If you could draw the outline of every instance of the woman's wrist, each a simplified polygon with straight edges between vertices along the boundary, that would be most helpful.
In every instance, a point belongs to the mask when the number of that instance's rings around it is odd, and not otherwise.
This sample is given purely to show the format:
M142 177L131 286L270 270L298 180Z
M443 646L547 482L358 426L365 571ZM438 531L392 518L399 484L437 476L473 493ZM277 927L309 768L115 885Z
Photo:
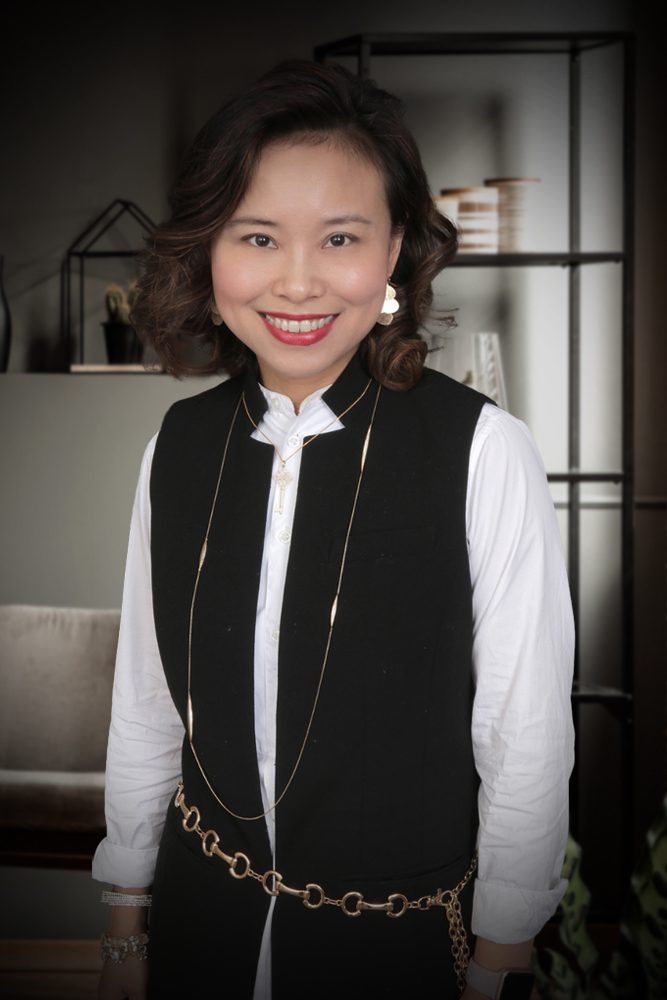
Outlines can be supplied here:
M519 968L530 968L533 945L533 939L515 944L503 944L477 937L473 956L476 962L488 969Z
M149 907L140 905L112 905L110 907L110 916L108 928L108 935L113 938L125 937L145 933L147 929ZM125 887L113 886L111 892L122 896L139 897L150 897L150 887Z
M116 907L112 907L108 928L108 934L112 937L123 937L146 932L148 925L148 921L145 912L139 913L132 908Z

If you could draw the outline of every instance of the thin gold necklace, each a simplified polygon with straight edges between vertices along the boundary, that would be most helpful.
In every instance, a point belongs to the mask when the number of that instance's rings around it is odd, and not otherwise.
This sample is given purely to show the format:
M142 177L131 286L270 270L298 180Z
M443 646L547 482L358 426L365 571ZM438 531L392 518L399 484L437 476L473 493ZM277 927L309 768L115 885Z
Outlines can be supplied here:
M249 411L244 392L242 394L242 400L246 415L253 426L273 448L281 464L280 468L273 477L278 486L279 494L276 512L280 514L284 513L284 501L286 488L293 479L286 468L287 462L342 418L361 401L367 392L372 382L372 377L360 395L339 414L335 417L320 431L303 443L284 459L276 445L254 420Z
M204 539L200 551L197 572L190 607L188 636L187 683L187 731L189 744L199 770L210 792L221 807L234 818L244 821L261 820L276 808L287 792L296 774L302 758L313 722L323 682L329 655L351 531L356 511L373 426L382 386L378 384L376 396L361 453L359 474L346 533L335 593L329 614L329 628L325 650L310 716L296 761L283 790L267 810L257 815L241 815L234 811L219 797L207 776L194 746L194 711L191 690L192 664L192 638L194 611L200 578L206 558L209 535L216 507L231 437L241 403L245 398L243 392L237 403L227 435ZM370 385L371 379L362 393L340 416L344 416L363 397ZM311 443L318 435L305 443ZM248 412L249 419L253 422Z

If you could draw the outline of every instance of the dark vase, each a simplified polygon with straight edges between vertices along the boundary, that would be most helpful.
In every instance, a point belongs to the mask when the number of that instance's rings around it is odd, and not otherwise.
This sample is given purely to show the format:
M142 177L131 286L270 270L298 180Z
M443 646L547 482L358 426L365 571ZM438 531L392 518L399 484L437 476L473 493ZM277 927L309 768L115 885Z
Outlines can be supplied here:
M3 271L4 256L0 254L0 372L6 372L8 368L12 332L11 317L8 301L4 290Z
M117 321L110 320L103 323L108 364L136 364L142 362L143 346L132 325Z

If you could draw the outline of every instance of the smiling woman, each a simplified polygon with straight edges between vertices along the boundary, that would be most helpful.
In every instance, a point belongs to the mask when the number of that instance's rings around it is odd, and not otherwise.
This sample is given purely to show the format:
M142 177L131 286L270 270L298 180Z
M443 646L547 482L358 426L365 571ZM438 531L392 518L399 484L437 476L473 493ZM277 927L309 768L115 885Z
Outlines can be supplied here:
M573 749L570 697L573 653L572 615L560 537L542 463L527 428L483 396L424 366L427 347L419 334L432 302L431 282L456 252L455 229L437 210L398 99L339 67L284 63L224 105L198 135L175 188L171 214L147 247L133 321L172 374L222 372L228 379L172 407L143 456L130 534L105 781L107 834L94 855L93 877L112 886L103 896L112 908L99 993L101 1000L157 1000L211 990L238 1000L302 1000L313 995L481 997L528 997L532 938L555 910L566 888L560 874L567 834L567 799ZM198 366L187 359L193 342L208 352Z
M401 306L389 333L377 326L377 315L365 315L369 367L386 387L407 388L418 379L427 349L418 332L432 302L431 281L456 254L456 228L436 210L414 139L405 125L399 99L338 69L311 64L306 74L301 63L285 63L223 106L201 131L191 149L172 195L172 218L157 230L144 257L139 299L133 311L133 323L154 346L167 370L177 375L223 371L235 376L255 364L255 357L236 330L223 323L215 330L216 314L212 311L211 256L222 234L246 227L241 239L257 248L271 248L281 221L307 195L312 226L316 210L323 244L330 237L330 250L361 241L364 248L386 238L386 263L379 301L381 306L389 275ZM268 157L291 165L295 172L290 191L271 190L280 183L264 166ZM194 365L187 360L193 342L203 346L208 356ZM335 178L333 166L327 169L327 184L313 170L334 159L342 173ZM268 203L272 212L259 210Z
M289 395L296 407L314 390L335 382L377 320L401 246L401 230L393 230L381 175L372 163L333 140L274 144L262 152L249 188L236 211L224 225L211 246L211 267L216 316L253 352L258 362L264 387Z

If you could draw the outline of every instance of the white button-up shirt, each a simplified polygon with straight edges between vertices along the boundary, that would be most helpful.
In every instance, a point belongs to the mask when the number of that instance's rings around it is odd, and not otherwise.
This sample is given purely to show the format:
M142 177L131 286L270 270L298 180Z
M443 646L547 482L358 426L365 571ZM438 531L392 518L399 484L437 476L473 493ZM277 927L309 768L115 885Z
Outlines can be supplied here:
M472 933L504 944L531 939L553 914L567 886L560 876L568 828L568 783L575 755L571 703L574 627L561 539L541 457L525 424L497 406L483 405L472 442L468 476L466 519L473 606L473 669L475 688L472 721L473 752L480 779L478 857L472 912ZM157 646L152 609L150 542L150 474L155 438L148 443L142 462L131 521L106 768L106 837L95 852L92 873L95 880L123 886L150 886L165 813L179 777L183 726L170 697ZM343 427L322 398L324 388L306 398L297 415L289 398L262 388L269 404L254 437L276 449L268 504L255 629L254 690L255 735L264 810L275 800L276 723L279 629L304 438L320 433L335 433ZM270 999L270 920L276 900L272 898L265 928L255 989L255 1000ZM275 842L275 819L271 811L266 818L271 847ZM279 484L274 475L282 469L281 455L289 475Z

